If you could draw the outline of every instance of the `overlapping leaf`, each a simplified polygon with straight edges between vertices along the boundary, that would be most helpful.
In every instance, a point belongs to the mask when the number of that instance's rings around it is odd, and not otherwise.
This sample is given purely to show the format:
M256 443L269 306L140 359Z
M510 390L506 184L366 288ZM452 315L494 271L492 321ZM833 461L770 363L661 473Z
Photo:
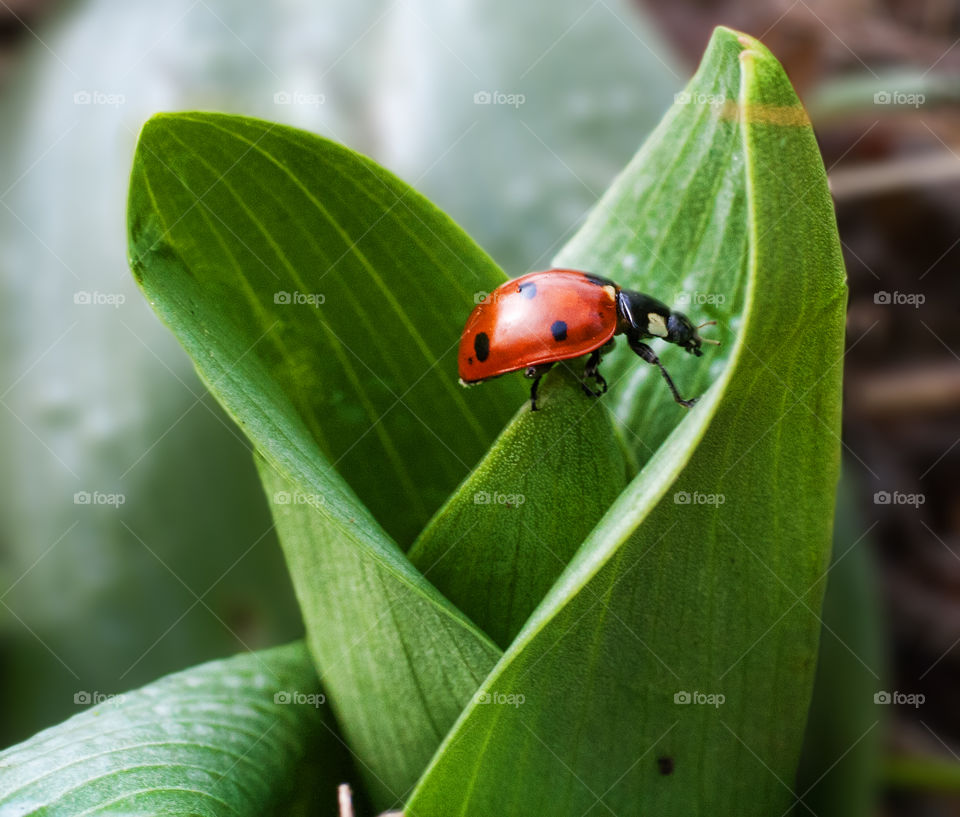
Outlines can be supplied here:
M453 347L462 317L449 308L452 299L469 304L475 291L492 289L504 274L438 210L387 172L349 150L306 133L250 119L208 114L156 116L142 132L132 176L129 208L131 264L145 294L187 350L210 389L243 428L277 477L269 494L275 506L290 505L298 519L281 518L294 532L284 545L318 669L336 701L343 728L380 803L387 806L404 793L500 651L412 567L382 527L401 533L419 525L478 457L525 390L514 380L491 384L483 400L468 405L456 381ZM360 687L374 670L382 696L337 694ZM392 656L405 649L403 660L375 662L374 656ZM372 592L342 593L344 588L364 588ZM437 693L426 700L423 687Z
M556 369L539 393L539 409L535 414L525 407L492 446L489 453L433 520L410 550L410 559L433 583L501 646L508 645L565 567L590 530L626 485L627 465L621 444L603 405L580 389L580 362Z
M720 28L686 94L602 202L589 223L559 258L564 264L608 271L624 267L631 285L659 294L666 286L685 293L724 294L712 300L726 346L715 367L663 356L688 392L713 379L702 401L679 423L655 371L637 366L619 388L620 416L650 461L602 520L509 649L441 748L406 810L416 817L480 814L775 814L788 809L812 685L837 473L845 284L825 172L808 121L780 66L758 42Z
M0 753L0 815L109 815L186 814L220 817L282 813L301 791L310 790L315 807L333 808L337 783L349 769L345 753L336 736L307 650L301 642L282 647L204 664L169 676L140 689L103 701L66 721Z
M238 352L260 360L322 452L391 535L407 545L485 449L515 407L524 387L510 379L490 385L483 401L468 401L456 382L455 347L464 316L450 304L471 304L475 292L494 288L505 277L495 264L441 212L395 177L355 152L301 131L253 119L204 114L154 116L141 133L132 179L129 207L130 254L135 273L160 315L169 323L184 324L191 303L185 289L167 280L162 286L152 268L165 260L175 260L190 281L210 295L240 333ZM226 331L196 310L192 320L215 340Z
M468 641L462 621L434 603L424 587L408 587L395 579L344 535L332 535L332 526L318 507L324 500L315 494L306 508L285 502L274 506L274 516L305 619L311 623L309 641L320 666L321 678L371 796L382 806L401 804L435 750L500 653L489 641ZM293 484L266 462L257 460L265 487L271 496L304 497Z

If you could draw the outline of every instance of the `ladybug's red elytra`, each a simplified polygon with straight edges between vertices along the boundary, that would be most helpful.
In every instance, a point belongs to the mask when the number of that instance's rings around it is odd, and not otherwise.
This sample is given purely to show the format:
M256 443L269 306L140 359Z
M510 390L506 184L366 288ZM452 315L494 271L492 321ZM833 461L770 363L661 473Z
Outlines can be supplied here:
M615 336L623 333L630 348L640 357L660 369L677 403L689 408L696 401L683 399L653 349L641 341L656 336L700 357L702 343L720 343L698 336L697 329L717 322L711 320L697 327L684 315L647 294L624 289L608 279L585 272L566 269L553 269L530 273L502 284L475 306L467 321L460 340L458 363L461 384L470 385L520 369L531 380L531 407L535 412L538 381L556 362L589 354L583 377L593 379L599 391L582 384L588 395L599 396L607 391L607 383L598 370L602 354L612 348Z

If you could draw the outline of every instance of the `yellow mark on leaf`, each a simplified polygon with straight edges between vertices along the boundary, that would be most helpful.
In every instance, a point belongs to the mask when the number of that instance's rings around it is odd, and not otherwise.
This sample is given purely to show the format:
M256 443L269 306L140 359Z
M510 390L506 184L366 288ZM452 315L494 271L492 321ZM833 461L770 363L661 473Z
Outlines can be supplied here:
M733 100L726 100L721 107L720 115L722 119L730 121L745 121L751 124L761 124L788 127L809 127L811 124L806 111L802 106L782 106L759 103L751 103L743 104Z

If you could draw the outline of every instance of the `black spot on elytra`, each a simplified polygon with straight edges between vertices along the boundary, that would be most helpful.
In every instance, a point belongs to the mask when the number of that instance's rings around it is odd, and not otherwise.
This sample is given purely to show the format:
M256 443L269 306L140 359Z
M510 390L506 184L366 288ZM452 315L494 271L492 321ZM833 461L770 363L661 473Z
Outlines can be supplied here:
M528 299L532 299L536 296L537 290L535 282L527 282L518 286L518 292Z
M674 769L674 761L672 757L666 756L662 756L657 759L658 767L661 775L669 775L673 773Z
M481 362L483 362L489 357L489 338L487 334L482 331L475 336L474 343L474 347L477 359Z
M565 341L567 337L567 324L563 321L558 320L551 325L550 330L554 340L557 342Z

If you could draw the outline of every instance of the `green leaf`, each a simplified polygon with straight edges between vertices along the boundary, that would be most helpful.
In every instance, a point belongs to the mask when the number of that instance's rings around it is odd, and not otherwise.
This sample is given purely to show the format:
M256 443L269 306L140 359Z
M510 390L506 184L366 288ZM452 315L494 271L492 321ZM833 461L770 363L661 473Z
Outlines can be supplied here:
M316 508L274 503L274 517L309 632L310 647L317 656L324 687L375 802L384 807L401 803L451 726L500 655L499 649L465 629L462 619L432 598L436 592L424 579L403 585L328 523ZM296 488L262 459L257 460L268 496L297 496Z
M412 796L407 813L421 817L473 814L778 814L788 808L815 671L823 574L827 566L839 453L840 388L846 287L825 172L808 121L780 66L758 41L719 28L687 92L598 207L560 261L617 277L625 264L634 270L628 282L655 294L685 291L725 294L715 313L724 321L719 374L700 360L663 356L684 391L698 394L702 383L713 381L697 406L687 414L673 406L657 373L630 359L630 381L612 385L625 426L656 453L601 521L503 657L443 745Z
M323 696L305 646L300 643L211 662L166 677L136 691L111 698L0 753L0 813L58 815L136 814L247 815L282 814L300 786L316 791L318 805L325 799L328 812L334 803L335 787L346 771L342 749L325 711ZM82 703L94 693L78 692ZM303 767L308 755L313 765Z
M564 568L591 529L627 484L627 462L606 410L580 389L580 373L564 366L540 391L536 414L526 405L466 481L439 512L411 549L409 557L425 576L499 644L507 646Z
M823 625L813 694L795 789L800 800L791 812L796 817L813 812L820 817L869 817L877 813L883 731L880 721L886 709L875 704L874 693L889 688L886 681L889 676L880 622L879 578L871 557L873 543L870 534L874 525L867 526L857 511L854 485L846 471L838 490L832 556L823 603Z
M480 456L523 397L524 387L513 378L493 383L482 399L468 401L456 378L456 348L465 309L477 291L491 290L505 275L449 218L387 171L351 150L301 131L253 119L209 114L156 115L143 129L137 151L128 210L131 264L165 322L182 321L190 303L185 300L176 312L150 288L149 265L173 258L212 295L245 336L237 355L250 353L263 363L318 446L390 534L407 545ZM197 318L208 334L221 328L202 315Z
M131 264L145 294L188 352L209 389L245 431L270 468L262 467L315 661L378 805L387 806L402 798L500 651L412 566L354 491L373 503L394 530L413 525L459 477L493 437L498 415L514 410L513 393L526 391L516 380L493 383L473 415L456 383L452 346L459 334L460 308L475 290L491 288L503 275L452 222L390 174L351 151L305 133L249 119L208 114L182 114L152 118L141 135L132 175L129 206ZM323 304L297 304L294 292L326 295ZM410 491L426 501L411 512ZM366 686L375 671L376 690Z

